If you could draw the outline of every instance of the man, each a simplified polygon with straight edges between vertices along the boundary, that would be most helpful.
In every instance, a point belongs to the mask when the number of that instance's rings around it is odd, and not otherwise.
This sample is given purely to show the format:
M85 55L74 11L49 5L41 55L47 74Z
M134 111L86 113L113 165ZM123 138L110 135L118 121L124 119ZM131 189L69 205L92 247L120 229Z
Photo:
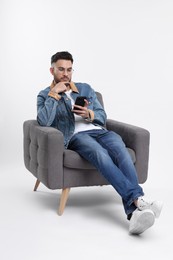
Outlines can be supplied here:
M159 217L162 207L162 203L158 201L148 202L143 198L144 192L138 183L136 171L130 156L120 136L114 132L106 130L104 126L106 119L106 113L98 100L94 90L88 84L82 83L76 83L72 82L73 63L73 56L68 52L58 52L51 57L51 66L50 71L53 76L53 81L51 86L41 91L38 96L37 103L38 112L37 117L38 123L43 126L50 126L58 129L64 134L64 142L65 148L73 150L77 152L84 158L94 165L100 173L106 178L119 194L122 199L125 212L130 221L129 234L139 234L143 232L154 224L155 217ZM75 105L75 101L78 96L85 96L84 102L84 106Z

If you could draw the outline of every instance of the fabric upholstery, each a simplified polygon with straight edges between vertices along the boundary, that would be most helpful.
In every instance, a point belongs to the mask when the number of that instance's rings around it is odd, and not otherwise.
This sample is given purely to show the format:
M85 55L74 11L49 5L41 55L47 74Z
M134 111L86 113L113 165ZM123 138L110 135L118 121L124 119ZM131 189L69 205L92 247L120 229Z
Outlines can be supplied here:
M93 166L79 155L79 154L74 151L68 149L64 151L64 167L68 168L79 169L84 169L88 170L91 169L95 169L95 167ZM127 148L131 156L133 163L135 163L136 159L134 151L131 149Z

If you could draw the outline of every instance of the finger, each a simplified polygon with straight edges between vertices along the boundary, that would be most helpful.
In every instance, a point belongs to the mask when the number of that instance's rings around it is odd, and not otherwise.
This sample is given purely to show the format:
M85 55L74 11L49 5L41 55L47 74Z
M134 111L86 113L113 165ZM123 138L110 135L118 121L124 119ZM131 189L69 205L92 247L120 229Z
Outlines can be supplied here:
M72 112L79 116L80 116L84 118L88 118L89 117L88 110L87 109L83 110L85 109L81 110L72 110Z
M73 113L77 115L82 117L83 116L83 112L82 114L79 110L72 110Z
M85 108L77 105L75 105L72 110L72 112L79 113L77 114L81 113L79 114L85 114L86 113L86 109L83 109Z
M84 107L87 107L89 103L88 100L84 99L85 103Z
M81 110L84 108L82 106L76 105L74 103L74 105L73 109L77 108Z

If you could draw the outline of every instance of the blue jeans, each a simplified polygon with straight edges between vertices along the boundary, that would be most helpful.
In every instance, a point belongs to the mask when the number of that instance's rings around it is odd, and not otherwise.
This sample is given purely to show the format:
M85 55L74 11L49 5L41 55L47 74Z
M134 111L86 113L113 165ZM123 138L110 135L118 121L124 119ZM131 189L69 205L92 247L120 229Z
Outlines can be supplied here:
M134 165L130 156L121 137L117 133L104 129L99 130L92 130L80 132L76 134L72 137L68 146L68 149L74 150L93 165L95 166L98 171L102 174L115 189L121 197L123 202L125 213L128 215L132 213L136 208L134 201L140 196L144 195L142 188L139 186L136 171Z

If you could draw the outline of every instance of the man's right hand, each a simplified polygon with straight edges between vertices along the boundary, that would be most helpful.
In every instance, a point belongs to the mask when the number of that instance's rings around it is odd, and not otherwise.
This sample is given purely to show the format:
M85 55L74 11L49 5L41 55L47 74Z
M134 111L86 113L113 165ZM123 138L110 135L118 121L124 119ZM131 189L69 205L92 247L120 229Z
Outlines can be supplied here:
M58 83L53 87L51 91L52 91L58 94L64 92L68 90L68 85L66 86L67 83L70 83L68 82L60 82Z

